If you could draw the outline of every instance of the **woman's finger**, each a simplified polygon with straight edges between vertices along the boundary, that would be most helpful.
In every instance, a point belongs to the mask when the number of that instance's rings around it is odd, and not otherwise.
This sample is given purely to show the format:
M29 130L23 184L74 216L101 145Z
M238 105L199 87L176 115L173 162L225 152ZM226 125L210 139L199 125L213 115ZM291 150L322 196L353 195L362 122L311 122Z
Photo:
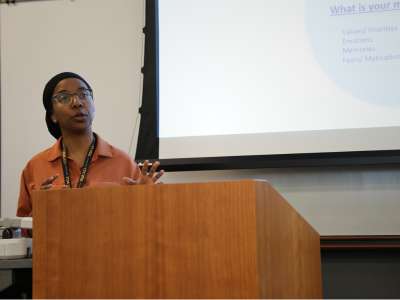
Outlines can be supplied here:
M148 172L149 162L148 160L145 160L141 169L141 172L143 176L146 176L147 172Z
M155 174L152 178L153 180L153 182L155 182L161 178L163 176L164 172L164 170L162 170L156 173Z
M153 177L153 176L156 172L157 168L159 167L160 163L161 162L157 161L153 163L148 174L148 176Z
M48 184L52 184L55 180L56 179L57 179L59 175L57 173L56 175L49 177L44 181L42 182L41 186L48 185Z
M53 186L51 183L49 184L44 185L46 184L42 184L40 189L45 190L49 189Z

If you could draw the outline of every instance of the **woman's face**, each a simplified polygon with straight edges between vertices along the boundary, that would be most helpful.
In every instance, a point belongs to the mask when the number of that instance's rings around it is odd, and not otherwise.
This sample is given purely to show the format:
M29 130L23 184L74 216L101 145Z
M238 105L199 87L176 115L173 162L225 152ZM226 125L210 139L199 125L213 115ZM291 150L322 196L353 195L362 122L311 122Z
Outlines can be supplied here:
M52 121L58 123L62 133L68 132L75 133L81 133L88 132L91 128L95 110L93 100L92 93L87 85L77 78L68 78L59 82L55 88L53 93L52 104L53 108Z

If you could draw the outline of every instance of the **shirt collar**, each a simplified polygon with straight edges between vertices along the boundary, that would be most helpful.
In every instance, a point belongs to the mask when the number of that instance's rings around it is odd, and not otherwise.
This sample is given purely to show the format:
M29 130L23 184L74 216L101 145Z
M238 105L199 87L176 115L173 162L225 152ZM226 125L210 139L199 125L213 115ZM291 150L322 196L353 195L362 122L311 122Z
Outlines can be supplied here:
M105 157L109 157L109 158L113 157L112 150L112 146L100 137L100 136L96 134L97 139L97 143L95 151L93 156L92 161L96 160L99 156Z
M112 146L104 140L98 135L96 134L97 139L97 143L95 151L93 155L92 161L95 161L99 156L104 157L111 157L113 156L112 151ZM53 146L49 149L47 157L48 162L54 161L62 156L61 145L61 137L60 137Z

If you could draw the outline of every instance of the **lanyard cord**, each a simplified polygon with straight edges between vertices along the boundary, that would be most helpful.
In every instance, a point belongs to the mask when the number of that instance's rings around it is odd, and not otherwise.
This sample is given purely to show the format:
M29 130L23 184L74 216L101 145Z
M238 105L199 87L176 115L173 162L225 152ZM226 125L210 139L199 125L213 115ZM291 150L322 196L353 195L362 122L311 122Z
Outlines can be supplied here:
M96 145L96 137L97 136L93 135L93 140L89 147L83 166L81 169L81 171L78 182L76 188L80 188L84 186L88 171L90 163L92 159ZM72 185L69 170L67 156L67 150L62 140L62 164L64 176L64 184L72 189Z

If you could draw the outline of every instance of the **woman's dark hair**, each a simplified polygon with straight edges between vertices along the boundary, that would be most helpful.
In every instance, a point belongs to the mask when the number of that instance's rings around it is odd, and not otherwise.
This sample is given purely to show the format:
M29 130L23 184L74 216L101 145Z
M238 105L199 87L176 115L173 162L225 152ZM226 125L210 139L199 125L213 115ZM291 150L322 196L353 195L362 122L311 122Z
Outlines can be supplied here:
M63 72L56 75L49 80L45 86L43 93L43 104L45 108L46 112L46 116L45 117L47 126L50 133L54 138L58 139L61 135L61 130L58 124L52 121L51 116L53 112L52 99L54 90L58 83L63 80L69 78L75 78L80 80L85 83L85 84L91 91L92 89L86 80L79 75L75 73L71 72Z

